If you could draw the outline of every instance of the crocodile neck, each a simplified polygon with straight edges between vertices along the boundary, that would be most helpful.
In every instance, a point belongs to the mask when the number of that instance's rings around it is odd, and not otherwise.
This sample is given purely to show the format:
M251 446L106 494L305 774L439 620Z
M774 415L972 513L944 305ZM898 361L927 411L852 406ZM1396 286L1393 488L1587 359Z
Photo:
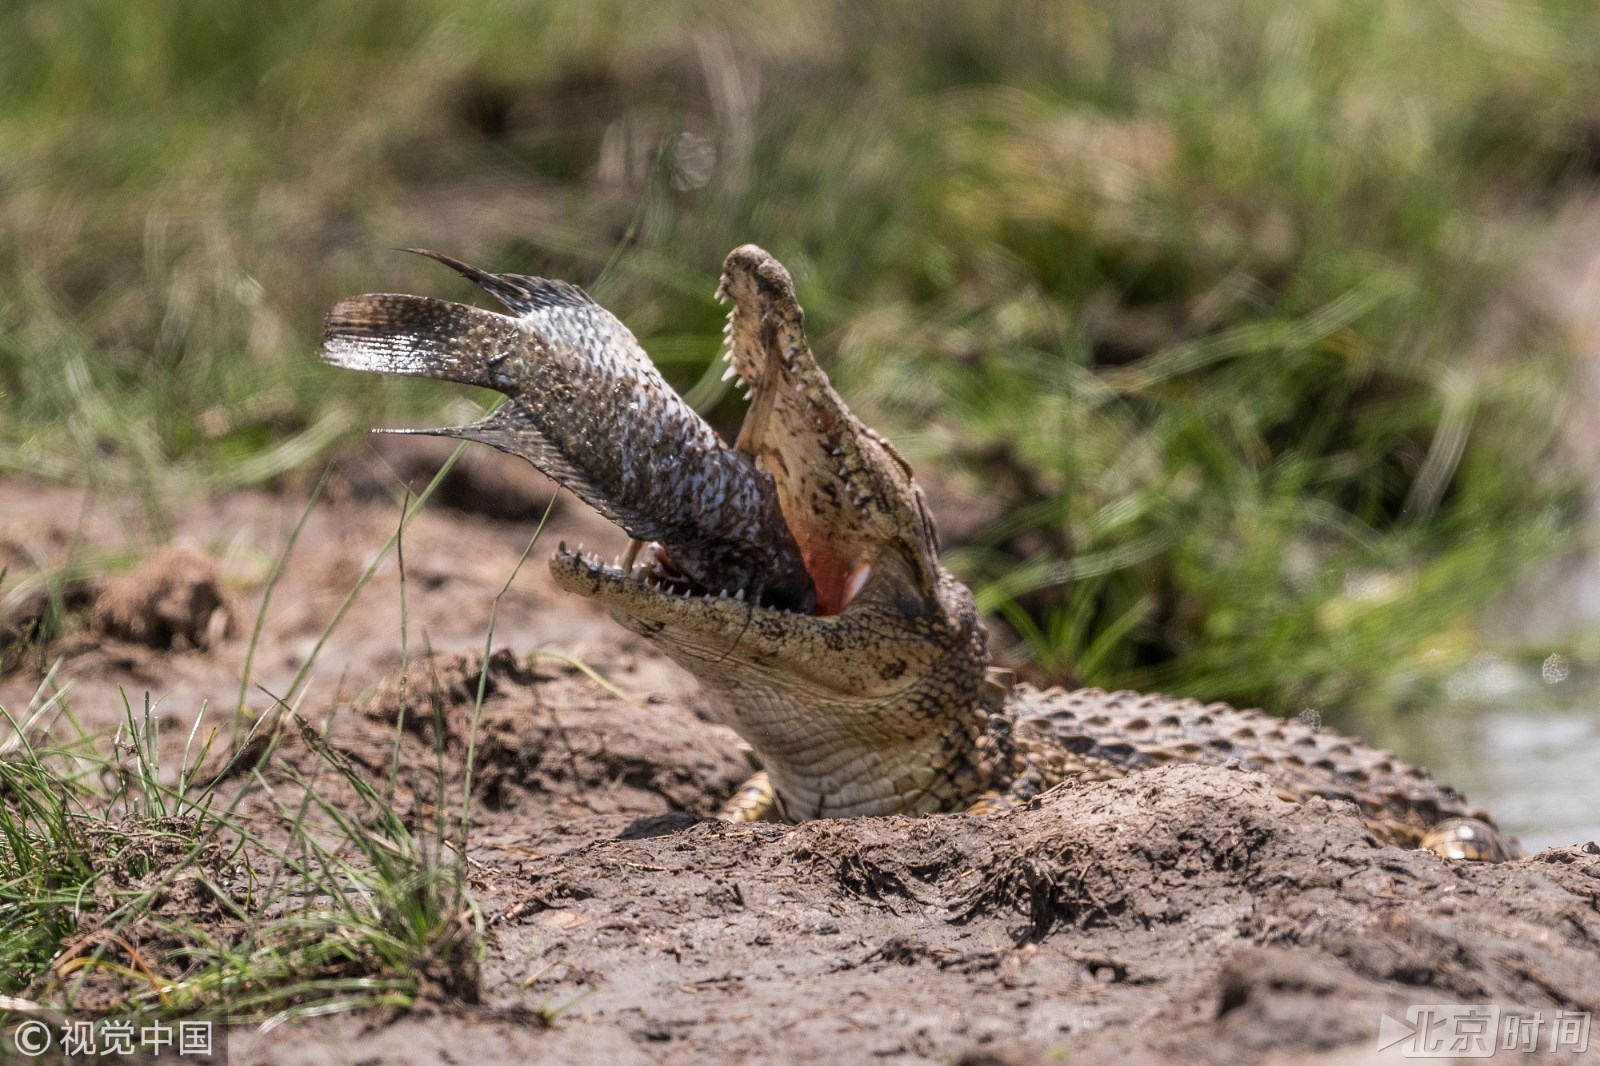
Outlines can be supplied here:
M884 612L868 601L851 612L797 626L751 614L732 649L726 640L696 640L694 632L667 633L656 623L629 610L612 610L618 623L652 639L671 658L695 676L714 716L748 743L769 775L777 817L790 821L859 815L918 814L960 809L1011 775L994 726L1007 690L989 679L986 637L965 586L943 573L954 612Z

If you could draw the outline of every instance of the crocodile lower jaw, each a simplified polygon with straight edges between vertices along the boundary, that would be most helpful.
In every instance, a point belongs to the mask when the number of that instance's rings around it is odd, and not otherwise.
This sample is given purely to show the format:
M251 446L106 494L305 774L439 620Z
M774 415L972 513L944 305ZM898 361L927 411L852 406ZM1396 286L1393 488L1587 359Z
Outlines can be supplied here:
M584 551L581 544L573 551L562 542L548 563L553 577L563 589L595 600L609 609L669 615L678 611L692 611L696 618L707 618L706 610L727 610L742 618L760 615L774 618L792 616L798 612L763 605L746 589L721 589L716 592L701 591L682 579L665 572L653 561L652 544L639 553L642 560L625 569L620 556L607 565L599 554Z

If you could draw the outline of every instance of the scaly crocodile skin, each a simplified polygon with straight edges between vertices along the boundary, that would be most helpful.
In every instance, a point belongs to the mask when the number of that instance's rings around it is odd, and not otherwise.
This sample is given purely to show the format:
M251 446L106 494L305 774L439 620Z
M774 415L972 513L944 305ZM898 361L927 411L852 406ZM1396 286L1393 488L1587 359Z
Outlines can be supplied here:
M484 272L430 252L501 299L511 316L416 297L375 295L344 300L329 314L323 357L340 366L460 380L506 392L512 402L477 426L435 431L480 440L524 456L649 545L636 544L616 566L562 546L550 563L557 583L594 601L696 676L712 709L750 744L765 768L724 808L727 818L800 820L857 815L1002 810L1072 778L1112 778L1175 760L1236 764L1267 774L1287 799L1321 796L1354 802L1381 838L1454 857L1500 859L1516 853L1455 791L1357 740L1249 710L1127 693L1010 690L989 667L987 640L969 589L940 565L935 527L910 467L888 442L854 417L811 354L791 277L773 257L749 244L727 256L717 296L730 302L728 373L750 390L750 409L730 448L664 383L626 328L567 283Z
M1005 717L1011 724L1017 771L1009 790L1018 798L1076 775L1092 780L1109 779L1176 761L1240 766L1267 774L1285 800L1303 801L1314 796L1356 803L1375 835L1390 842L1419 847L1434 828L1450 820L1467 819L1488 825L1488 814L1469 806L1456 790L1431 778L1427 772L1332 729L1274 717L1260 711L1131 692L1109 693L1094 689L1041 691L1023 686L1008 701ZM1489 851L1503 846L1491 835L1477 846Z

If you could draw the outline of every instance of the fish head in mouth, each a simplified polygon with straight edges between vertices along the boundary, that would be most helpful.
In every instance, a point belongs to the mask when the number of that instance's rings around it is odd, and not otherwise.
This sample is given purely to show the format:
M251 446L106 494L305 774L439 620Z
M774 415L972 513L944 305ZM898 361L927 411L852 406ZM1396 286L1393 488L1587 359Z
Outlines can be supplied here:
M750 392L750 406L734 448L750 456L774 480L782 516L797 543L815 592L808 610L783 610L737 594L703 594L659 579L648 566L623 569L563 548L550 563L559 585L598 603L624 626L649 638L698 678L721 715L761 755L792 818L874 811L872 793L887 792L914 799L892 809L914 809L919 787L929 789L966 742L939 736L981 703L988 658L985 635L968 589L940 566L936 530L910 466L887 441L856 419L835 390L809 348L791 276L775 258L751 244L729 254L716 295L730 302L727 361ZM906 765L877 765L876 745L894 748Z

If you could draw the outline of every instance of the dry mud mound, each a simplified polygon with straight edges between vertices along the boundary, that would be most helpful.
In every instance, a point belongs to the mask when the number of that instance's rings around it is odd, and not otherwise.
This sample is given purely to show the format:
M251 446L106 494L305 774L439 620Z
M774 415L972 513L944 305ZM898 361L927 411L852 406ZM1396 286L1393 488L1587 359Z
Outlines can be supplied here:
M1376 1048L1381 1014L1404 1017L1407 1004L1494 1003L1506 1014L1600 1009L1600 856L1573 847L1498 866L1450 862L1378 843L1348 804L1284 802L1264 776L1240 769L1172 766L1105 783L1063 786L1011 815L833 820L795 826L723 824L700 817L749 770L735 739L676 702L630 707L573 669L496 653L488 667L470 654L412 664L404 702L393 677L330 737L350 757L377 767L394 762L436 768L410 781L419 799L441 780L463 780L466 731L476 715L479 735L471 852L488 933L481 1000L469 1028L484 1048L566 1062L692 1061L1052 1061L1400 1061ZM440 1022L411 1018L369 1027L360 1044L377 1058L425 1056ZM312 1026L267 1056L309 1054L320 1033ZM506 1020L533 1007L556 1013L548 1029Z
M216 559L198 548L186 545L176 545L155 553L131 572L103 580L93 607L92 629L99 635L159 649L206 649L218 644L233 631L239 609L237 596L220 581Z
M272 815L309 780L329 803L355 813L359 800L314 752L330 746L422 832L457 820L470 787L466 867L486 932L473 997L447 988L407 1015L349 1014L233 1033L230 1062L705 1062L1399 1062L1398 1048L1377 1052L1380 1018L1414 1004L1484 1004L1544 1020L1543 1047L1557 1012L1593 1011L1600 989L1600 857L1574 847L1491 868L1378 845L1348 805L1282 802L1264 778L1237 769L1168 767L1116 782L1063 788L1012 814L733 827L706 818L753 768L738 738L703 718L693 681L591 607L560 592L533 560L501 591L528 544L527 526L446 508L422 513L405 531L411 598L403 599L398 565L379 565L293 704L327 739L288 729L231 764L213 750L221 795L248 788L241 812ZM249 708L263 723L301 670L398 518L389 471L309 514L268 608L261 578L227 589L240 558L278 559L305 503L249 492L183 507L181 535L216 555L150 559L120 588L95 578L58 588L72 626L38 651L5 658L0 704L25 708L52 671L92 729L122 725L126 695L152 694L176 766L199 708L233 709L249 663ZM79 533L108 554L143 542L110 518L129 509L57 489L0 481L11 524L0 535L0 562L22 581L33 544L63 568ZM171 939L174 923L193 914L197 937L227 939L231 923L256 921L222 855L207 876L224 894L176 878L132 946L170 955L177 979L189 941ZM138 892L172 872L165 841L183 836L181 826L125 826L81 846L96 861L127 867L119 891ZM109 911L91 899L72 917L81 950L123 961L105 938ZM631 699L619 697L559 655L480 654L492 605L497 642L518 650L557 649L595 669ZM558 506L548 538L603 539L603 522ZM117 603L138 627L111 632ZM245 766L261 769L271 789L252 788ZM35 599L12 597L25 622Z
M86 614L87 626L68 643L76 648L104 640L121 641L153 650L209 650L234 633L240 608L238 596L221 581L216 559L193 545L173 545L158 551L126 573L104 578L77 577L63 582L54 590L41 586L22 597L0 616L0 652L66 620L56 615Z
M339 749L375 777L388 777L398 765L399 782L413 799L458 796L466 780L468 747L473 748L472 798L486 829L520 816L548 819L598 812L631 811L655 814L686 810L707 813L754 771L754 764L732 732L677 713L663 729L651 720L658 707L613 696L578 667L557 658L523 659L501 649L487 659L474 653L425 657L384 682L358 709L362 725L334 733Z

